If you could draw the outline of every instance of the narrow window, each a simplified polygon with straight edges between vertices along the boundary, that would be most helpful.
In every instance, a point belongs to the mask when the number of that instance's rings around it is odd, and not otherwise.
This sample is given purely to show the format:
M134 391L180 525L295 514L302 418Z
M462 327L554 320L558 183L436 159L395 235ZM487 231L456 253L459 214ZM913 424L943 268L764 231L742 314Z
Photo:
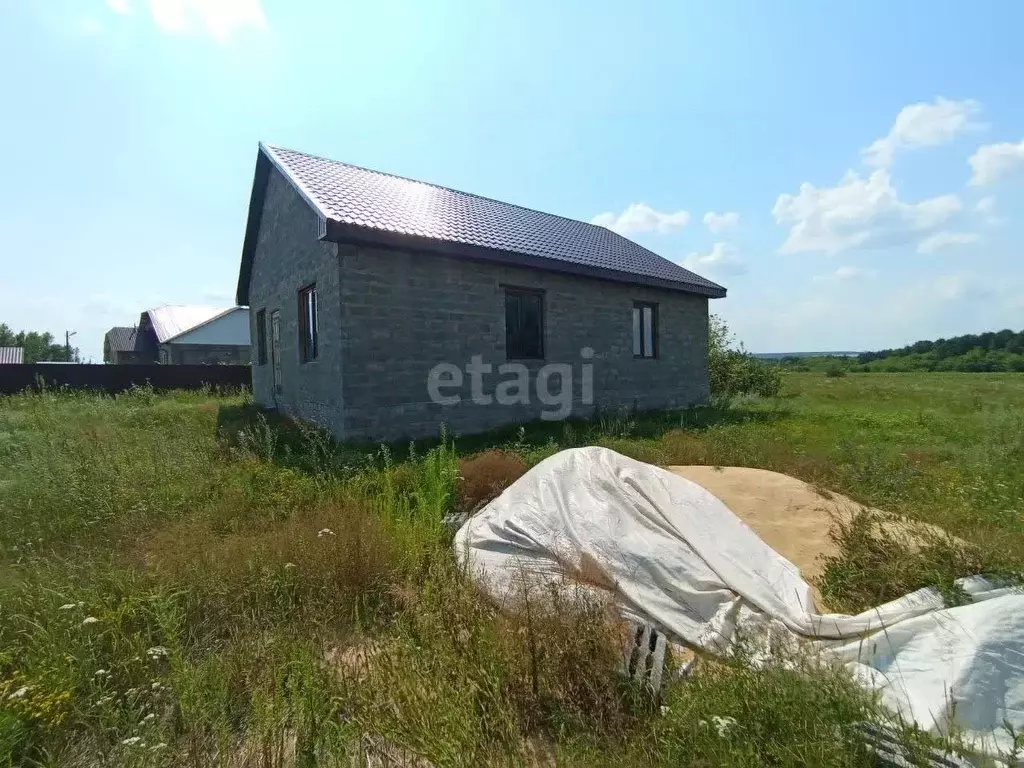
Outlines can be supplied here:
M655 358L657 354L657 334L658 330L657 315L657 304L637 302L633 305L632 316L633 350L635 357L648 358Z
M315 284L311 284L299 291L299 335L301 362L305 363L315 360L318 354L318 321L317 294Z
M267 363L266 313L262 308L256 313L256 330L257 352L257 361L260 366Z
M506 340L506 355L508 359L543 359L544 354L543 343L543 293L536 291L507 288L505 294Z

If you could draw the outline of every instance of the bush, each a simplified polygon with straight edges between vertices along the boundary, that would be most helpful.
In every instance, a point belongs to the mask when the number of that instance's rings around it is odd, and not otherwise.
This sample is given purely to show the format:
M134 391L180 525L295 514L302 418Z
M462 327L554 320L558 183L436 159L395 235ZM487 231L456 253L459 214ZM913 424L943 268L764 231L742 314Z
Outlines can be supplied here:
M779 367L766 364L749 354L741 343L737 343L723 320L713 314L709 318L709 378L712 397L728 397L745 394L750 394L766 397L777 396L781 387L781 373Z
M825 376L828 378L839 378L844 377L848 374L845 370L837 365L833 365L828 368L825 372Z

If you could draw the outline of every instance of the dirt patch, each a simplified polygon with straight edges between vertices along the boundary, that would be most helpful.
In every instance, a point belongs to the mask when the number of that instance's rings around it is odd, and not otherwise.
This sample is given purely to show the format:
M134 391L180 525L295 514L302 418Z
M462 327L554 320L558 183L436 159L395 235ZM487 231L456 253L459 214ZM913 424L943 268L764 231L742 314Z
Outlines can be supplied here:
M836 519L848 522L863 506L840 494L777 472L753 468L698 466L668 466L668 470L702 486L723 502L770 546L798 567L804 579L813 584L823 575L824 558L837 556L840 550L829 534ZM871 510L886 517L884 527L887 534L903 539L910 543L924 539L923 532L942 533L936 527L899 518L879 510ZM821 606L821 597L815 586L815 601Z

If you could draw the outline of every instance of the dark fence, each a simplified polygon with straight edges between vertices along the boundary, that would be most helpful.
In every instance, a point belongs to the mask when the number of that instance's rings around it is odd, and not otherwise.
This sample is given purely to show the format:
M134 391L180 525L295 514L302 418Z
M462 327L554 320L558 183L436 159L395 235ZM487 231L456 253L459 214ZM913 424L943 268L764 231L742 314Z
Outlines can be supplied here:
M196 390L204 387L227 388L251 387L251 367L247 365L172 365L28 364L16 365L0 365L0 394L13 394L27 389L52 388L68 388L76 390L97 390L112 394L122 392L135 386L150 386L156 390L170 390L177 389Z

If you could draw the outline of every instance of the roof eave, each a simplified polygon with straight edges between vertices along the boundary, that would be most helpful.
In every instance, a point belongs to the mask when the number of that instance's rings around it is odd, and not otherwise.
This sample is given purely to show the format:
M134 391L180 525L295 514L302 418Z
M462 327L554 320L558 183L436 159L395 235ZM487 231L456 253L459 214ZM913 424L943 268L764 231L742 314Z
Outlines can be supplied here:
M326 218L320 205L305 187L283 165L271 147L259 142L257 157L247 216L239 276L236 292L236 305L249 306L249 284L253 259L255 252L268 181L271 169L276 169L289 183L317 215L319 220L318 233L319 239L325 239L326 231Z
M326 219L326 232L322 239L335 243L365 245L393 249L426 251L446 256L579 276L583 276L623 283L644 285L700 295L710 298L724 298L727 290L720 286L711 287L643 275L508 251L372 228Z

